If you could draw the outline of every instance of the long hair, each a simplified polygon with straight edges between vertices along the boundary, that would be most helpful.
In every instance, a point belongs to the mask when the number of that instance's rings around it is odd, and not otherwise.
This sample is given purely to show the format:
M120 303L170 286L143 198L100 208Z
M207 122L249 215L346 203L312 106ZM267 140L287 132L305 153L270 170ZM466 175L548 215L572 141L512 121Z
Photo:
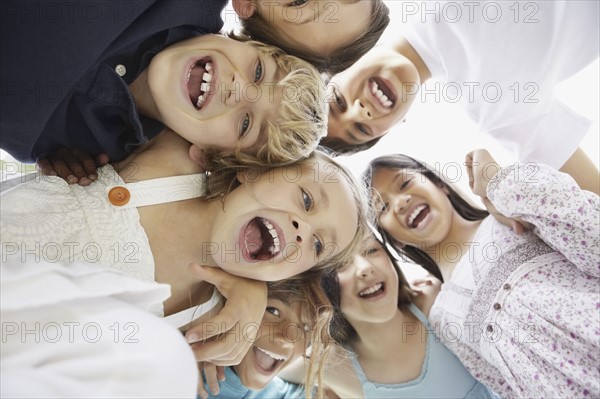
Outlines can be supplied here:
M350 342L357 334L355 330L343 314L341 310L341 295L337 270L324 275L322 285L333 308L331 335L336 342L343 347L349 346ZM385 243L385 239L381 241L374 237L382 247L392 263L397 274L399 282L398 297L398 308L402 310L406 309L412 302L414 294L400 267L396 258L391 252Z
M242 29L241 33L253 39L279 47L285 52L301 58L315 66L319 71L331 74L336 74L348 68L369 50L374 47L390 21L388 8L382 0L371 0L372 4L371 16L367 29L357 38L350 43L340 47L326 57L309 51L296 48L293 43L286 42L274 28L268 18L256 11L253 16L245 20L241 20ZM352 23L352 21L342 21L342 23Z
M333 309L320 283L323 273L322 271L305 278L299 278L267 283L269 298L277 299L289 305L294 305L298 307L301 321L307 328L302 330L310 333L309 341L310 349L310 356L307 356L307 364L304 381L306 398L310 399L313 386L317 385L317 397L323 397L323 381L322 372L328 354L331 348L332 339L330 335L330 327L333 314Z
M372 184L373 177L376 172L381 169L400 170L416 172L424 176L433 183L439 187L448 190L448 196L452 206L460 216L467 220L471 221L482 220L490 214L486 211L476 207L463 197L455 188L433 169L422 162L403 154L392 154L379 157L372 160L363 174L362 178L364 183L367 188L373 191ZM438 265L426 252L419 248L412 246L402 244L382 228L378 225L378 230L393 247L400 254L420 265L441 281L444 281Z

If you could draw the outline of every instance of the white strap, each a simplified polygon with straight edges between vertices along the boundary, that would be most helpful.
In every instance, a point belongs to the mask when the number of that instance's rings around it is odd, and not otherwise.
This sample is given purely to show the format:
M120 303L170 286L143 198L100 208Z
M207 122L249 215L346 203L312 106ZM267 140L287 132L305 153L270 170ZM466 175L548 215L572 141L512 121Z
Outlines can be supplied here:
M185 200L204 196L206 192L205 186L206 178L206 174L195 174L191 175L172 176L119 185L111 185L106 188L106 194L109 201L114 207L125 209L130 208L134 208L153 205ZM130 197L129 201L123 205L116 205L110 201L109 193L112 189L117 187L124 187L129 191Z
M220 299L217 289L213 289L213 294L211 298L207 301L201 305L192 307L171 315L164 317L164 318L168 323L176 328L182 327L190 323L194 320L202 316L211 310L219 303Z

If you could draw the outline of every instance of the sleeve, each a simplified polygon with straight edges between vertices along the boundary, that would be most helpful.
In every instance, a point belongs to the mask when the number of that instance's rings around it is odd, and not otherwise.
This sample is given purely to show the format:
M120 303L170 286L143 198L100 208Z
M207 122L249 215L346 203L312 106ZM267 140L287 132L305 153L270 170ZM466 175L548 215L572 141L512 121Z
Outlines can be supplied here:
M0 50L3 56L1 81L2 85L2 119L0 123L0 148L4 149L17 159L28 162L35 160L31 152L34 144L58 106L73 92L80 89L78 82L91 64L105 51L106 47L153 4L156 0L130 0L126 2L117 2L110 0L89 1L77 0L67 2L13 1L2 1L3 20L0 26Z
M568 175L557 171L546 165L534 163L518 164L500 170L490 183L487 190L488 197L500 213L511 218L518 217L534 225L536 233L546 242L584 272L596 277L600 276L600 225L600 196L580 189L576 182Z
M578 147L592 125L590 120L578 114L556 99L552 99L546 108L540 104L525 104L531 107L512 105L512 111L520 109L523 114L537 114L539 115L505 126L497 127L490 130L483 127L486 132L497 140L506 148L516 153L519 162L538 162L560 169L572 155ZM494 108L489 108L490 112L498 111Z

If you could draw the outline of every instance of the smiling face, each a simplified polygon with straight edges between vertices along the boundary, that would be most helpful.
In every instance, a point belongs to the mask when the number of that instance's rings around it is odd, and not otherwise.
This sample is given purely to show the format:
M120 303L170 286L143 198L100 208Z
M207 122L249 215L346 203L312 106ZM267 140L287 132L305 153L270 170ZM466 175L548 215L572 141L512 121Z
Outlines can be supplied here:
M287 46L323 56L327 56L337 49L356 40L368 29L372 11L372 5L370 0L257 0L248 5L257 11L278 34Z
M346 265L338 271L338 278L340 290L340 308L345 317L355 329L359 323L381 323L389 320L398 312L399 277L387 253L376 240L372 239L367 248L361 255L356 255L353 262Z
M275 85L281 77L280 72L274 59L263 54L255 46L218 35L205 35L177 43L158 53L153 59L148 69L148 84L158 113L162 122L192 143L202 147L212 147L224 150L233 150L237 148L251 148L265 143L267 139L265 131L266 121L275 120L281 99L281 88Z
M244 386L251 389L259 390L265 387L277 373L290 363L305 354L310 339L305 330L305 325L299 314L299 307L296 303L291 305L277 299L269 298L256 340L240 364L234 367Z
M413 102L420 83L419 73L415 65L407 58L390 49L384 48L374 48L347 70L334 76L329 83L329 96L330 108L327 138L338 138L350 144L361 144L372 140L385 134L396 123L402 120Z
M372 187L376 192L374 196L374 206L379 213L379 225L397 241L420 248L429 248L443 241L449 234L456 213L445 191L421 174L407 169L395 169L381 168L373 172Z
M207 250L215 264L232 274L255 279L270 281L285 279L306 270L340 252L350 244L356 234L358 226L358 213L355 197L343 173L332 164L322 159L314 158L291 167L273 169L260 175L239 174L242 185L225 197L221 211L216 215L211 233L211 248Z

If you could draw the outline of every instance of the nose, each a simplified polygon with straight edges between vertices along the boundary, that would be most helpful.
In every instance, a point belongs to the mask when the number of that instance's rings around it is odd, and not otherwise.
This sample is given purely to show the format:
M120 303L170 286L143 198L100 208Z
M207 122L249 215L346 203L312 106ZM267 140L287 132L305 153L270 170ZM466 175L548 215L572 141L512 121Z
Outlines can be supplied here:
M223 91L221 96L224 103L228 106L234 106L240 103L242 96L242 90L246 87L244 80L241 75L235 72L231 72L230 76L222 83Z
M398 214L405 212L408 208L408 205L411 199L412 198L410 194L399 194L395 197L393 207L394 205L394 212Z
M356 99L353 105L353 110L356 115L362 120L371 120L372 118L372 114L368 107L359 99Z
M354 260L356 275L357 278L366 278L374 273L374 270L370 262L364 257L360 255L357 255Z
M294 242L299 245L301 245L308 240L308 242L311 235L312 235L311 230L309 225L298 217L291 217L291 224L293 228L294 238Z

